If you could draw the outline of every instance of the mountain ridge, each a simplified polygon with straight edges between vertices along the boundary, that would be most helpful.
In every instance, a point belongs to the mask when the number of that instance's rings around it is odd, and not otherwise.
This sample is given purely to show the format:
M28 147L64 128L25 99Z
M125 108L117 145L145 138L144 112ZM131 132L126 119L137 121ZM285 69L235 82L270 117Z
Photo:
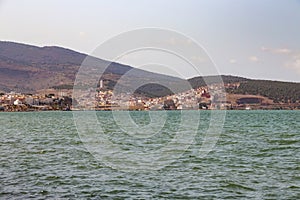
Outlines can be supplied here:
M38 47L36 46L12 42L0 41L0 89L7 92L11 90L23 92L33 92L41 89L50 88L60 85L73 84L77 73L83 61L88 57L93 59L100 67L107 67L102 78L110 80L115 82L119 80L120 77L132 69L131 75L138 79L145 79L142 77L147 77L148 79L165 80L175 84L183 80L178 78L146 71L131 67L131 66L108 61L98 58L89 56L85 54L61 47L53 46Z
M73 84L77 73L82 63L89 55L66 48L55 46L48 46L40 47L32 45L6 41L0 41L0 91L9 92L9 91L24 92L35 92L42 89L55 88L66 86L71 88ZM178 92L187 88L181 87L187 80L193 89L213 83L220 83L220 76L218 75L195 77L186 80L170 76L142 70L126 65L114 62L110 62L96 57L88 57L94 59L95 63L101 67L108 66L105 72L101 78L106 81L106 87L111 90L125 73L128 77L122 83L125 88L131 85L133 82L146 83L152 80L158 80L163 82L167 86L178 88ZM231 88L226 91L230 93L258 94L270 97L277 101L296 101L300 99L300 83L270 80L259 80L230 75L220 75L224 84L240 83L242 87L238 88ZM140 93L147 96L164 96L173 93L168 88L160 85L149 84L136 90ZM281 91L282 95L276 91ZM132 73L126 74L130 71Z

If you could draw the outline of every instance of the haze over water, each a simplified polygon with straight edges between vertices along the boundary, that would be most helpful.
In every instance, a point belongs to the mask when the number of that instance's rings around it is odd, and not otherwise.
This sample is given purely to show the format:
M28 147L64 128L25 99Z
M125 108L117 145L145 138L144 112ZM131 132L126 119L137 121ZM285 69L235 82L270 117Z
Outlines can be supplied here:
M300 111L227 111L226 119L223 132L214 149L204 158L199 158L196 151L200 148L210 115L210 111L201 111L201 119L198 133L195 139L195 143L177 160L170 165L158 171L126 172L110 168L94 158L85 148L77 133L73 120L72 113L66 112L4 113L0 113L1 126L0 131L2 138L0 144L0 199L27 199L31 197L35 199L97 199L101 198L117 199L134 198L147 199L151 198L156 199L295 199L300 196L300 134ZM97 112L99 119L107 120L101 125L106 129L106 133L114 143L118 143L131 148L127 136L114 134L120 132L113 122L111 112ZM172 126L165 127L165 134L160 134L160 141L155 137L145 143L153 148L160 148L165 140L172 138ZM132 116L137 123L143 123L137 119L147 119L148 112L131 112ZM180 115L180 111L170 111L166 113L171 124Z

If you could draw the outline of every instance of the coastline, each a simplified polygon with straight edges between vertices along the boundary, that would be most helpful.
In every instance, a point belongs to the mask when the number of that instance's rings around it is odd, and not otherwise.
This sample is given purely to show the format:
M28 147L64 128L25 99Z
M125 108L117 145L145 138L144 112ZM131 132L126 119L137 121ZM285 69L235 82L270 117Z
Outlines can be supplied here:
M88 111L86 112L93 111L100 112L119 111L129 111L134 112L161 111L214 111L218 110L223 111L299 111L300 109L300 108L284 108L272 107L272 108L248 109L244 109L240 108L236 109L165 109L167 110L162 109L152 110L146 109L142 110L126 109L46 109L31 109L23 110L25 109L19 110L21 109L13 110L1 110L0 113L24 113L43 112L79 112Z

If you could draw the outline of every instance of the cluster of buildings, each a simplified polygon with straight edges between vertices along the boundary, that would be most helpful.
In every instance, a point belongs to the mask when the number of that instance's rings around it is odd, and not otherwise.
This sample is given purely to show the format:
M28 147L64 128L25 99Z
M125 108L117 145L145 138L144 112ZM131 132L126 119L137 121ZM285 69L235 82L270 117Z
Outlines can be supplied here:
M225 88L238 87L236 84L228 84L224 86L219 84L212 85L189 90L184 92L163 97L151 98L136 94L132 94L124 92L117 93L112 90L104 89L102 82L95 92L95 88L91 88L77 93L75 98L72 100L72 90L47 90L39 91L38 95L30 94L24 94L12 92L8 93L0 93L0 111L28 111L51 110L174 110L221 109L300 109L299 104L274 104L273 101L267 98L253 95L245 95L225 94Z
M43 94L43 93L37 95L33 94L25 94L13 92L9 92L11 93L1 93L0 96L0 111L6 111L10 112L21 111L29 111L50 110L70 110L72 103L72 98L71 98L67 96L60 96L56 94L51 93L47 94Z
M93 90L88 90L76 95L76 99L77 105L73 107L73 110L95 110L93 109L100 110L181 110L186 109L190 110L197 109L226 109L226 106L222 104L219 100L224 101L220 98L222 93L225 100L224 94L223 87L216 85L214 85L209 87L202 87L195 89L191 89L184 92L163 97L150 98L136 94L131 94L124 92L116 94L114 91L101 88L96 92ZM211 91L216 94L218 95L211 95Z
M72 90L67 90L63 91L59 90L45 90L41 91L37 94L24 94L12 92L6 94L2 93L0 95L0 111L26 111L49 110L182 110L186 109L190 110L197 109L226 109L225 104L219 104L216 98L217 95L212 95L212 93L224 93L221 86L215 85L209 87L202 87L195 89L191 89L184 92L163 97L151 98L136 94L131 94L124 92L116 94L115 95L113 90L103 89L103 84L100 85L96 92L93 88L83 91L76 96L76 99L72 99Z

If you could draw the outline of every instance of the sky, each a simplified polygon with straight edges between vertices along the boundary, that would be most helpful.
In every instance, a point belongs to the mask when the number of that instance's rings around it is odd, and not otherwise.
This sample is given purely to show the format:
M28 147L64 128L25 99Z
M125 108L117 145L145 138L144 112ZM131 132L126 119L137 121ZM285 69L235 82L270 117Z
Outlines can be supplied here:
M113 0L109 1L99 0L9 0L0 0L0 23L1 27L0 36L0 41L12 41L41 46L59 46L90 54L100 45L125 32L146 27L154 27L173 31L189 38L196 42L206 51L200 52L214 63L219 74L235 75L250 78L300 82L300 0L294 0L166 0ZM183 64L167 55L156 55L158 52L145 51L141 57L141 52L122 57L119 62L137 67L148 65L152 58L158 66L168 65L167 61L160 64L160 60L172 60L174 71L179 70L181 75L185 77L192 77L199 74L187 68ZM171 67L150 69L150 70L173 75ZM203 75L210 75L211 72L207 71L203 67ZM198 59L199 63L205 65L202 60Z

